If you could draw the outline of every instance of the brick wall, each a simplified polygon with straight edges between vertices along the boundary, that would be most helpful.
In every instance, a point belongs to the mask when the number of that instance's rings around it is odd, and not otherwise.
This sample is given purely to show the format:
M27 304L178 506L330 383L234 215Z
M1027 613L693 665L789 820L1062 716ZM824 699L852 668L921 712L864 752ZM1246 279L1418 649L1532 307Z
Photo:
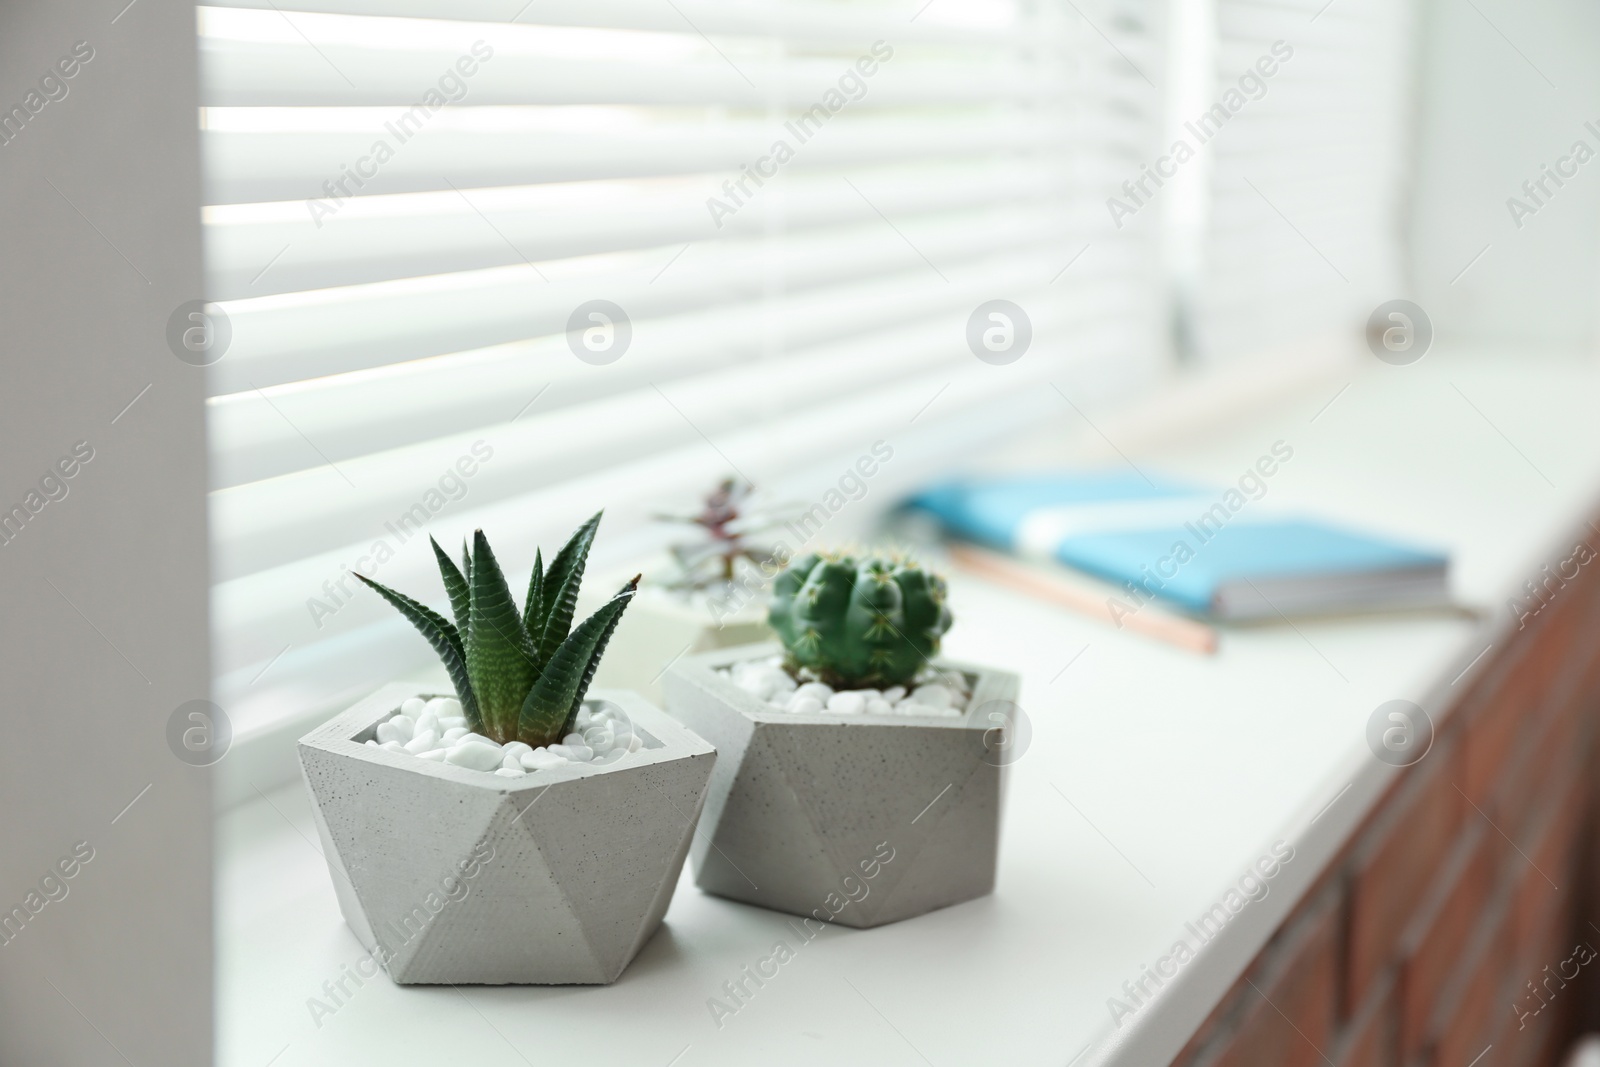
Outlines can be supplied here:
M1430 709L1438 732L1432 750L1401 776L1173 1063L1185 1067L1540 1067L1557 1064L1576 1033L1600 1025L1600 958L1573 951L1580 941L1600 951L1600 853L1594 777L1600 726L1600 583L1585 572L1562 588L1526 627L1500 639L1451 709Z

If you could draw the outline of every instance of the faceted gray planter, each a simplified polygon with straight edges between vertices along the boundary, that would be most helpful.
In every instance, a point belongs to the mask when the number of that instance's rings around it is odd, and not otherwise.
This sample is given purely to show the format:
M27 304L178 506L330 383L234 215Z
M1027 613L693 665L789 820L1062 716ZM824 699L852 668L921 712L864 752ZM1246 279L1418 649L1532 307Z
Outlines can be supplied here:
M776 711L714 670L781 651L776 643L719 650L679 660L668 672L664 689L670 714L716 746L718 752L702 822L691 851L697 884L711 894L859 928L893 922L990 893L994 886L1001 798L1008 750L996 728L1015 721L1019 679L1008 672L943 660L936 665L965 673L976 680L967 710L958 718L801 714Z
M660 925L678 879L715 759L715 749L631 691L592 691L588 703L607 702L627 715L644 746L610 764L563 767L511 779L364 745L406 697L430 695L411 684L389 685L300 739L298 753L344 921L398 984L601 984L613 982Z

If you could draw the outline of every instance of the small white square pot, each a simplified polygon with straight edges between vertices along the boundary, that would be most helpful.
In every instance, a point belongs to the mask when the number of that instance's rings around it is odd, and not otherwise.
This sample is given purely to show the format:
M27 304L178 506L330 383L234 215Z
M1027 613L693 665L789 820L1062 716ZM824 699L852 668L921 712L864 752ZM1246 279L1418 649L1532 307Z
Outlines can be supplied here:
M780 646L767 643L683 658L669 669L665 682L668 713L714 744L719 752L701 824L691 852L697 884L711 894L859 928L880 925L988 894L994 887L1005 750L993 733L997 723L1013 721L1020 680L1008 672L943 660L936 666L963 672L976 681L963 715L948 718L791 713L775 710L716 671L720 668L780 653Z
M712 610L704 596L685 598L670 591L648 585L641 589L622 617L596 673L594 685L634 690L657 703L662 699L663 674L667 665L683 655L770 640L775 636L766 623L767 604L764 596L751 596L746 602L719 615ZM594 611L604 603L597 598L591 603L581 603L582 610Z
M659 926L679 876L715 758L714 748L631 691L592 691L587 703L607 702L628 717L644 746L609 764L580 764L509 778L367 746L364 742L408 697L430 695L414 684L388 685L299 740L299 756L343 917L357 937L398 984L601 984L613 982Z

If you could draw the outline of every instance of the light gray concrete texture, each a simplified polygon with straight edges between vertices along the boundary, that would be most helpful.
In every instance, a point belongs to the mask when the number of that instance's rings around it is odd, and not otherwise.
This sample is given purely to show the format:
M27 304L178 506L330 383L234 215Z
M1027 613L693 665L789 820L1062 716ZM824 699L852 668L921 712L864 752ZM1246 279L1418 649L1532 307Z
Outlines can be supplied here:
M1019 681L1014 674L943 660L937 666L962 672L975 681L967 710L959 717L878 717L778 712L716 672L718 668L777 654L779 646L771 644L719 650L682 659L669 670L665 683L668 712L717 747L719 755L692 856L697 883L706 892L782 911L866 928L900 920L990 893L994 886L1007 751L999 725L1015 718ZM886 843L895 856L868 882L862 877Z
M614 764L573 766L508 778L368 746L363 743L409 696L429 696L416 685L389 685L300 739L300 758L335 890L347 924L399 984L603 984L615 981L661 923L680 874L716 756L712 747L631 691L597 690L588 697L622 710L645 745Z

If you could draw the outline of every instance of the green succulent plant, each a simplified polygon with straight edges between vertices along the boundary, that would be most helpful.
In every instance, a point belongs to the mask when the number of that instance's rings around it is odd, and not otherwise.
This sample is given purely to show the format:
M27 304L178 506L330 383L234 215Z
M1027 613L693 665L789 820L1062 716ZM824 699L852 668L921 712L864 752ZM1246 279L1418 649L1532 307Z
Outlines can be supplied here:
M834 688L891 687L908 683L939 652L941 637L951 626L945 579L899 557L810 554L794 560L775 580L768 620L787 650L786 667L793 673L805 667Z
M362 576L357 575L409 620L437 652L446 667L471 730L503 744L517 739L535 748L560 741L570 731L607 644L639 583L636 575L612 599L574 629L572 624L582 577L601 517L598 512L574 533L546 568L538 551L524 608L519 613L503 573L482 530L475 531L470 549L464 541L460 567L430 538L455 620L454 624L417 601Z

